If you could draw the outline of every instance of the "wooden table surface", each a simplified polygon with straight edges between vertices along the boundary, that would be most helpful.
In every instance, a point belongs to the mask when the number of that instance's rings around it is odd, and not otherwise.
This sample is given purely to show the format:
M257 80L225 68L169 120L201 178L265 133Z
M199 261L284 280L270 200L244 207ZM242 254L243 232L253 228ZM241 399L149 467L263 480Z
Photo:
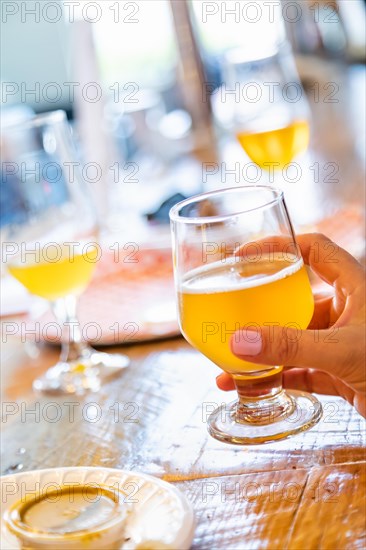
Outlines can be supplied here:
M320 397L325 411L322 420L311 430L284 441L260 446L233 446L213 440L207 433L206 418L216 405L233 400L233 395L220 392L214 384L218 369L180 338L161 342L122 347L131 359L131 366L105 385L100 392L81 398L36 398L31 390L32 380L56 360L58 352L55 348L22 343L14 338L8 338L2 349L1 373L3 406L2 435L1 474L61 466L96 466L131 469L155 475L173 483L186 494L194 508L197 521L193 549L294 549L365 549L365 423L349 404L336 397ZM340 205L360 203L363 181L359 170L360 158L348 140L348 147L336 146L326 151L335 134L318 132L318 149L326 159L340 162L339 185L323 185L324 196L337 199ZM349 104L347 97L338 104L315 106L322 113L321 124L333 111L336 128L343 128L340 114ZM56 412L59 419L54 422Z
M364 492L366 477L364 421L348 404L338 398L320 397L325 412L320 423L309 431L284 441L260 446L236 446L218 442L207 434L206 417L218 404L232 399L233 394L224 394L215 387L216 367L179 338L165 342L125 347L133 363L118 377L106 384L98 394L91 394L83 398L35 398L31 391L31 380L56 359L58 350L44 348L37 357L34 346L7 343L7 370L3 392L3 411L9 411L3 418L2 473L63 466L97 466L130 469L152 474L173 483L184 492L193 505L197 521L193 549L316 549L365 548L364 513L365 509Z

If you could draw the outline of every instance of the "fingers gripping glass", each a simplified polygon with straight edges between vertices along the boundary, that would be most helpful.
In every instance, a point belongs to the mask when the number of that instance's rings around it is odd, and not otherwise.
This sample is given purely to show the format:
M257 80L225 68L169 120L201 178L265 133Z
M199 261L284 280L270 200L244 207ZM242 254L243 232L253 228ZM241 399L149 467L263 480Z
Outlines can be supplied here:
M317 422L321 415L321 405L312 395L297 391L284 391L282 387L282 365L261 365L242 360L233 354L230 347L230 338L239 332L245 336L260 331L262 326L283 326L283 338L286 338L286 327L307 328L313 314L314 303L308 276L295 240L282 192L273 188L261 186L248 186L222 190L193 197L176 205L170 212L173 243L173 256L181 332L188 341L234 379L238 395L237 400L214 411L208 419L208 430L212 436L222 441L239 444L257 444L285 438L309 428Z
M1 228L2 240L9 253L5 259L9 272L32 293L49 301L63 335L60 360L40 378L34 381L34 388L38 391L55 394L74 393L80 394L88 390L98 390L104 378L118 373L130 363L125 355L99 353L83 341L76 315L77 296L88 286L100 255L97 218L75 158L69 129L64 112L57 111L34 117L25 122L2 128L1 154L7 167L2 179L2 211Z

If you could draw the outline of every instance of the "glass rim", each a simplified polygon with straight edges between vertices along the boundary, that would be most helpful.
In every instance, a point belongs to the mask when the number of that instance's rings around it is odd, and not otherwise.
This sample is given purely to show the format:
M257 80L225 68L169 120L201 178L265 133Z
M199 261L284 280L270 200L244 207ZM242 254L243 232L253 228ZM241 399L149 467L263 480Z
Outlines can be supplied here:
M9 124L5 124L1 126L1 131L5 132L9 130L20 129L28 129L32 127L38 128L44 124L62 122L67 120L66 113L63 109L57 109L59 110L45 112L43 113L33 115L29 118L23 120L19 120L14 122L10 122Z
M175 222L189 224L199 224L217 223L226 221L235 216L239 216L251 212L264 209L275 204L279 204L284 198L284 192L278 188L266 185L244 185L242 186L226 188L195 195L179 202L170 209L169 215L171 222ZM245 190L268 190L273 192L275 196L274 198L255 207L240 210L227 214L212 216L201 216L189 217L179 215L179 211L186 206L214 196L230 192L239 192Z

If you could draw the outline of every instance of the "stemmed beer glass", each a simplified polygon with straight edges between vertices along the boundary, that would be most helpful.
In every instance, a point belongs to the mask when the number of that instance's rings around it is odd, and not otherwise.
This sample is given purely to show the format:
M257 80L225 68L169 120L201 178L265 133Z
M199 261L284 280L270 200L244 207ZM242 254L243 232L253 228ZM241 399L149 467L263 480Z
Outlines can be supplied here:
M241 48L232 49L226 53L223 65L224 78L229 90L239 90L239 98L233 102L232 124L235 135L241 146L253 162L263 169L271 172L281 170L293 161L295 157L307 150L310 137L310 111L305 93L298 75L290 44L286 41L257 51L255 47L247 49Z
M129 359L123 355L97 352L83 341L76 313L77 297L88 285L102 250L98 243L98 220L79 164L75 159L70 129L63 111L56 111L51 113L35 116L26 121L2 128L1 151L3 160L1 236L4 262L12 275L32 293L49 301L63 336L60 360L41 377L34 381L34 389L41 392L56 394L72 393L81 394L88 390L97 391L104 378L114 375L129 364Z
M208 430L212 436L222 441L239 444L258 444L285 438L309 428L319 421L322 405L310 394L298 391L285 391L282 387L282 365L260 365L239 359L231 352L229 339L238 331L254 335L265 325L283 325L283 337L286 338L286 327L306 328L312 318L314 307L313 295L304 263L297 245L282 191L268 186L243 186L199 195L179 203L170 211L173 245L173 259L181 330L187 341L234 378L238 400L214 410L208 420Z

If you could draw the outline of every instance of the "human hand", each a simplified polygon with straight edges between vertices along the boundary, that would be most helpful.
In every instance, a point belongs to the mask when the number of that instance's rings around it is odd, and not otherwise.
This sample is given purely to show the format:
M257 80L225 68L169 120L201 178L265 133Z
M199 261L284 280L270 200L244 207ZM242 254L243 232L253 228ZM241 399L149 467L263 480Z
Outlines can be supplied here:
M230 343L232 352L241 359L255 363L270 365L285 365L283 376L283 387L317 393L340 396L352 404L362 416L366 417L366 372L365 341L366 337L365 314L365 298L366 290L364 269L350 254L322 234L307 234L296 237L305 263L326 282L333 287L333 293L329 295L315 295L315 311L308 330L300 331L286 327L286 337L281 326L262 327L258 333L254 330L240 331L233 336ZM223 373L217 377L217 386L223 390L235 389L234 382L229 374ZM329 253L330 248L334 253Z

